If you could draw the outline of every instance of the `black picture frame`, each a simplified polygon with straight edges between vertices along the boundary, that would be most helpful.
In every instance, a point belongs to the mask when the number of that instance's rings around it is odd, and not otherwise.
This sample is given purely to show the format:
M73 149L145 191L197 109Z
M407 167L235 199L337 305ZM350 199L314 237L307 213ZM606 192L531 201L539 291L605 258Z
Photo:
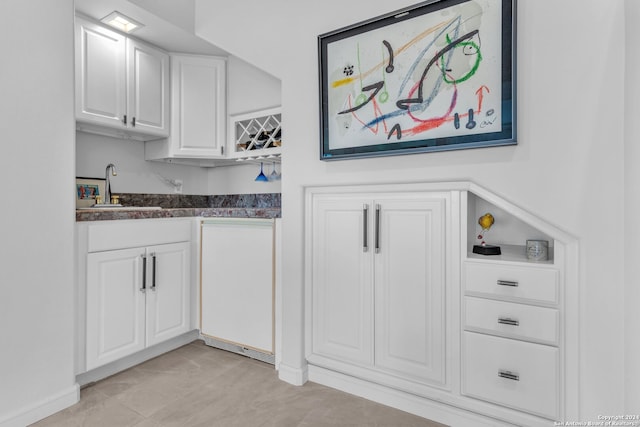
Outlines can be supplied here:
M431 0L318 36L320 105L320 160L329 160L407 154L516 144L516 0Z

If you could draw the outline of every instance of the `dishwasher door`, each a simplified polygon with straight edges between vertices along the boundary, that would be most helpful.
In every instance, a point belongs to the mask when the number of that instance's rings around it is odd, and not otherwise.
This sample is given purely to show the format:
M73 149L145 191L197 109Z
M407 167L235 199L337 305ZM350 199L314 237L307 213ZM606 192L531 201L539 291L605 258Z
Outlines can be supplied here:
M201 277L200 300L200 329L206 344L240 353L273 363L274 345L274 257L274 220L253 218L216 218L203 220L201 227Z

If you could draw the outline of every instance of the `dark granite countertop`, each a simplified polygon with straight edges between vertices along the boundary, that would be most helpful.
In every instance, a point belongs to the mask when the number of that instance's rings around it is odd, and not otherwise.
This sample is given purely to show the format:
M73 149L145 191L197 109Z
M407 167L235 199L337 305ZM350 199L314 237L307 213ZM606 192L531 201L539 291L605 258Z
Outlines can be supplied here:
M140 219L190 217L211 217L276 218L281 216L280 193L212 196L158 195L145 195L120 193L120 198L123 208L113 209L105 208L76 210L76 222L89 221ZM136 206L128 210L126 206ZM148 205L150 209L143 209Z

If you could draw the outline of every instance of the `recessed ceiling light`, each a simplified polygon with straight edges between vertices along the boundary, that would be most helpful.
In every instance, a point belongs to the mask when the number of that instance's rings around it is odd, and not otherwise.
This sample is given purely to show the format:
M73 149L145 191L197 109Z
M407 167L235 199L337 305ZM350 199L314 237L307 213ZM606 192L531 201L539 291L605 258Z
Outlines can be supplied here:
M115 11L100 20L102 22L120 30L126 33L131 33L145 26L141 23L130 18L117 11Z

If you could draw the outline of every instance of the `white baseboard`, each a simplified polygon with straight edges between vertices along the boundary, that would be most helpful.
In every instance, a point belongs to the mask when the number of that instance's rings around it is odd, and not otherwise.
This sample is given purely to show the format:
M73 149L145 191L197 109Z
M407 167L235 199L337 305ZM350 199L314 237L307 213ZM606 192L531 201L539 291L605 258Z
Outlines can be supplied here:
M284 364L285 363L281 363L278 367L278 371L279 379L283 381L293 385L300 386L304 385L308 380L308 372L306 368L294 368Z
M153 358L163 354L199 339L199 333L197 329L151 347L145 349L139 352L108 364L80 374L76 376L76 380L80 386L83 386L100 380L132 367Z
M450 426L461 427L505 427L514 425L491 418L482 416L463 409L454 407L444 403L434 401L380 385L375 384L353 377L315 366L309 364L308 371L308 377L309 381L327 386L388 406L434 421Z
M77 383L59 392L25 407L21 408L14 412L0 418L0 427L23 427L32 424L53 414L69 407L75 404L79 401L80 396L79 387Z

